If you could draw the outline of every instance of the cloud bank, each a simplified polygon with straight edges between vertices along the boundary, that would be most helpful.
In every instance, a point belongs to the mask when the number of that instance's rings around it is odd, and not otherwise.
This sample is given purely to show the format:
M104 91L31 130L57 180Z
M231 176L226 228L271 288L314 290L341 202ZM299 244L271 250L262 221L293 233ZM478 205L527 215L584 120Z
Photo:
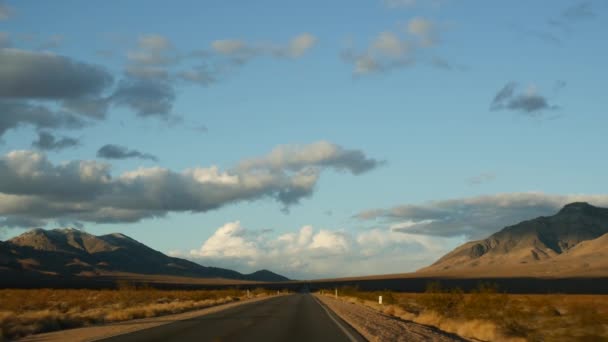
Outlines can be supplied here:
M190 168L179 172L160 167L140 168L113 177L110 164L93 161L78 160L56 164L49 161L44 153L31 151L13 151L0 158L0 216L15 221L27 219L103 223L136 222L145 218L163 216L170 212L204 212L216 209L232 203L270 198L275 200L286 208L312 195L321 173L327 170L346 171L356 175L374 169L380 163L357 150L351 150L326 142L319 142L308 145L281 146L266 156L247 160L228 170L221 170L215 166ZM109 148L103 153L124 156L130 154L128 150ZM295 159L276 159L284 149L294 152Z
M388 229L375 229L359 232L350 232L342 230L316 229L311 226L303 226L297 231L275 236L268 229L259 231L247 229L238 220L219 227L212 236L205 241L199 249L192 250L188 253L174 252L173 255L190 258L204 265L213 265L235 269L244 272L250 272L264 267L296 279L316 278L384 273L401 273L414 270L430 263L456 243L456 239L431 238L424 236L395 231Z
M568 195L555 195L536 192L528 193L506 193L428 202L423 204L408 204L386 209L371 209L360 213L355 216L358 220L379 223L390 227L395 230L415 234L449 237L464 236L468 239L475 239L484 238L506 226L537 217L553 215L566 204L574 202L587 202L597 206L608 207L608 195L603 194L597 195L574 194Z

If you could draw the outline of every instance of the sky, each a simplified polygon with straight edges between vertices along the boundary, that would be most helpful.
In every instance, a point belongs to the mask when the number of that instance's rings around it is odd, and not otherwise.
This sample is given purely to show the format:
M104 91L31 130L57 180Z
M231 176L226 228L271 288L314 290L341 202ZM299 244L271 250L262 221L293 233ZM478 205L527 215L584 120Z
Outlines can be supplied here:
M608 20L608 3L601 1L552 0L528 2L467 0L255 1L68 1L0 0L0 238L8 239L32 228L74 227L94 234L123 233L157 250L211 266L231 268L244 273L264 268L297 279L410 272L429 264L463 242L486 237L505 226L541 215L551 215L568 202L581 201L608 207L606 137L608 101L605 96Z

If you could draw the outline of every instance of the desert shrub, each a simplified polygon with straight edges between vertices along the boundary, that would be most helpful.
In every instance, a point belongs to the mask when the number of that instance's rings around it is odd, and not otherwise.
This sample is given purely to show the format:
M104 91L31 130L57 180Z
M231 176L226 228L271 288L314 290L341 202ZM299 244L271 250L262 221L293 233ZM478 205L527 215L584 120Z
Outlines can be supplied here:
M245 290L233 288L218 290L161 290L146 286L135 286L127 282L120 282L114 290L72 290L52 289L24 290L14 289L0 290L0 339L11 339L32 334L82 326L176 313L203 308L233 301L245 296ZM257 289L253 291L258 296L264 296L265 289Z
M482 283L467 296L466 301L462 307L462 314L466 317L472 319L488 319L493 320L500 319L510 307L510 303L508 295L504 293L500 293L496 285L488 283Z
M420 301L421 305L427 310L433 311L447 317L453 317L458 315L461 311L464 299L464 294L462 290L458 288L450 289L443 289L440 283L436 282L428 283L425 293L421 296Z

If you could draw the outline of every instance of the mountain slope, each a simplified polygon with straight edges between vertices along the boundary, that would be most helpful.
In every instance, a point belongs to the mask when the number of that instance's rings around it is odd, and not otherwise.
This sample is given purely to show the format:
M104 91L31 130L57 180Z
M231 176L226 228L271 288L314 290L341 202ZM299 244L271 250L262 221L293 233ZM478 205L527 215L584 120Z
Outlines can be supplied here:
M289 279L265 270L246 275L232 270L203 266L187 260L168 256L145 245L125 235L117 233L97 236L76 229L59 229L51 230L35 229L0 244L0 273L38 274L58 276L71 276L92 277L126 273L130 274L171 276L205 278L221 278L239 280L264 281L283 281Z
M558 275L567 273L572 275L589 273L590 271L608 274L608 264L599 255L608 251L608 238L603 236L608 233L608 209L595 207L587 203L572 203L563 207L556 215L538 218L507 227L485 239L466 243L447 254L430 266L419 270L418 273L427 273L460 276L495 276ZM593 265L587 261L593 260ZM587 262L581 260L586 257Z

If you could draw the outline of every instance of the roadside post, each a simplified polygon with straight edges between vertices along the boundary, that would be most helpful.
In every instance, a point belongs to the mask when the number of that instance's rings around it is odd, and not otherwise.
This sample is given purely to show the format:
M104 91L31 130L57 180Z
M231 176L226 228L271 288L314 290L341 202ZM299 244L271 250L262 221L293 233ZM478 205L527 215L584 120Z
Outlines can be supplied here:
M382 304L382 296L379 296L379 301L378 299L379 304Z
M335 292L335 299L339 298L338 297L338 290L336 287Z

